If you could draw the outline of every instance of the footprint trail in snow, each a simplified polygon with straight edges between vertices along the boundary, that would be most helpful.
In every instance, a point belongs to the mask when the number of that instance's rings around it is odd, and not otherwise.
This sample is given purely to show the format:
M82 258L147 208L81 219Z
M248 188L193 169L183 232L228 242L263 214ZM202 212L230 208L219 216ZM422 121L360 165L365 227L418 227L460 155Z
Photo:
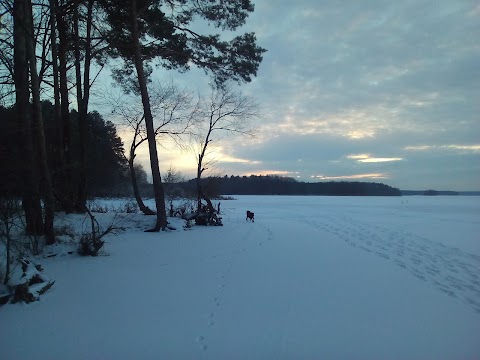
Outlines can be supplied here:
M394 263L409 272L420 280L431 283L434 287L450 296L460 299L475 311L480 313L480 256L466 252L460 249L444 245L408 232L391 229L384 226L364 224L347 216L329 216L320 218L316 217L307 218L302 222L319 229L334 234L350 245L359 249L376 255Z

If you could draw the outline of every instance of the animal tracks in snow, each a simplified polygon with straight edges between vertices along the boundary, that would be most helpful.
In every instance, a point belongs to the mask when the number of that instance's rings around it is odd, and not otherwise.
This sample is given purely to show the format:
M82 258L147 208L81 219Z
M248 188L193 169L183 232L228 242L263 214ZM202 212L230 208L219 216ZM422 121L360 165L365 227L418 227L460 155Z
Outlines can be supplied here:
M226 291L229 285L232 271L235 265L239 260L243 256L247 253L255 240L252 235L255 233L253 226L246 229L239 226L234 231L243 232L242 240L237 242L232 250L221 255L214 255L210 258L215 259L221 258L221 263L222 265L217 278L218 280L216 288L211 299L210 305L207 309L206 316L206 325L203 334L197 337L196 340L203 352L207 352L209 348L208 343L208 338L207 334L217 325L217 314L221 309L225 291Z
M365 224L345 216L341 217L330 216L321 218L307 218L302 222L319 229L334 234L351 246L370 253L385 259L408 271L417 278L430 283L439 290L448 295L459 299L468 305L476 312L480 313L480 256L468 253L457 248L438 243L406 231L391 229L377 224L373 225Z

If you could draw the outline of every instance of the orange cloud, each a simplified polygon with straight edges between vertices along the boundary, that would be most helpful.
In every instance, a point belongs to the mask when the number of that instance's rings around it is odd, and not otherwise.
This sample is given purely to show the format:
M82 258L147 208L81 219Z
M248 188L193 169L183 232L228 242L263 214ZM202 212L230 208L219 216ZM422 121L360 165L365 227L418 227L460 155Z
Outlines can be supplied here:
M251 175L260 176L277 175L280 176L296 176L300 173L298 172L287 171L277 170L261 170L263 171L250 172L242 174L242 176L247 176Z
M387 179L390 177L386 174L382 173L370 173L366 174L359 174L347 175L335 176L315 175L311 177L320 180L347 180L368 179Z
M457 150L471 152L480 152L480 144L467 145L455 144L449 144L447 145L426 145L408 146L404 147L404 150L413 151L426 151L442 149L451 150Z
M353 155L348 155L347 158L351 159L359 161L357 162L368 163L389 162L395 161L399 161L403 160L403 158L395 157L390 158L382 157L371 157L370 154L351 154Z
M252 160L237 158L222 154L218 160L219 162L228 163L243 163L256 165L261 163L260 161Z

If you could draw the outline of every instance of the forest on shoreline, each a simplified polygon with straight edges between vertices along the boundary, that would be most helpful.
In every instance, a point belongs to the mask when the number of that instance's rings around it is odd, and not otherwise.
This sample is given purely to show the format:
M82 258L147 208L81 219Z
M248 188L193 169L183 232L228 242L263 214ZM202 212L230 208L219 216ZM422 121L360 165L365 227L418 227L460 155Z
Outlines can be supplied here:
M341 196L401 196L400 190L384 184L371 182L348 182L344 181L338 182L301 182L289 177L273 175L265 175L235 176L214 177L209 177L204 179L204 187L210 196L229 195L314 195ZM195 179L174 184L166 184L167 193L190 193L195 191Z

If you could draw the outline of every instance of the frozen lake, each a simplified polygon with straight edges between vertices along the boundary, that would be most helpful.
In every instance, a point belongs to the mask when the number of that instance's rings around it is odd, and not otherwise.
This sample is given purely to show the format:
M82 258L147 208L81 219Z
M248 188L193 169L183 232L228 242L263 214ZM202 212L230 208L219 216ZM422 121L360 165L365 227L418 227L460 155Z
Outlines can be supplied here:
M480 331L480 197L332 197L236 196L237 200L221 201L224 227L196 227L188 231L181 230L183 222L178 219L169 219L180 230L166 233L145 233L141 231L153 226L154 219L142 215L122 214L125 231L109 238L105 249L108 255L92 258L65 255L40 260L46 272L56 283L37 303L29 305L8 305L0 308L0 359L132 359L317 359L471 359L480 357ZM245 210L255 211L255 223L245 220ZM98 214L98 219L107 223L112 214ZM80 228L83 221L78 215L70 220ZM107 200L110 204L122 202Z
M406 270L419 279L426 281L449 295L460 298L480 313L480 197L447 196L373 197L334 197L240 196L227 208L234 213L248 209L255 212L257 223L268 224L279 220L283 222L290 221L290 227L311 229L323 232L329 241L344 242L354 248L382 258Z

